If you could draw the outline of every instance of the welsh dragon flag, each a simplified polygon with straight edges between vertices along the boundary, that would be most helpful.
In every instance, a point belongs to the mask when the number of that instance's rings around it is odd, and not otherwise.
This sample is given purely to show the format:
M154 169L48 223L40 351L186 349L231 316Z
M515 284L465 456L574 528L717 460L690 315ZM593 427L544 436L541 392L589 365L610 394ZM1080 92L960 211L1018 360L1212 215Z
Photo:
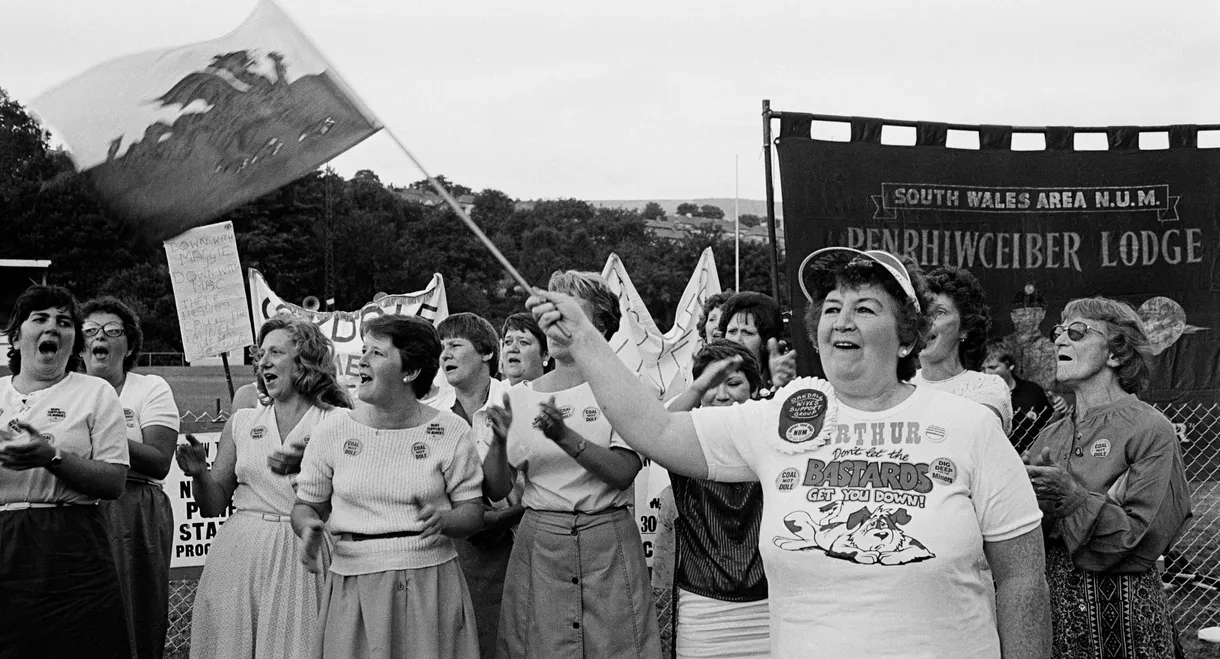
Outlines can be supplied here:
M29 106L66 142L77 169L86 172L103 198L118 212L158 239L178 234L304 175L378 131L381 125L305 36L271 0L262 0L248 19L231 34L208 42L127 56L97 66L35 99Z

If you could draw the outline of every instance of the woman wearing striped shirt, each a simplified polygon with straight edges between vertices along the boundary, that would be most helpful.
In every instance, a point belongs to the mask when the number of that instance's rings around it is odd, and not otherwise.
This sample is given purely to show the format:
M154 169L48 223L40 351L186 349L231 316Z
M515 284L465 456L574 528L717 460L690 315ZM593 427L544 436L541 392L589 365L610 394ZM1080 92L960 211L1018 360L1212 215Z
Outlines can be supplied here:
M671 488L662 494L661 524L672 528L672 533L657 533L654 577L660 570L661 555L672 545L672 586L662 596L673 602L673 632L669 655L680 659L712 657L770 657L768 590L758 543L763 500L762 486L757 482L725 483L670 474ZM699 407L721 407L746 402L761 388L762 376L757 362L746 346L720 338L700 349L693 358L694 385L669 403L669 411L686 411ZM714 387L707 367L719 360L738 358L741 365Z
M417 317L382 316L365 323L357 395L365 405L320 424L306 450L292 516L293 526L302 541L302 562L315 571L325 525L336 541L319 615L314 657L406 658L412 657L477 659L479 649L474 610L452 539L468 536L482 527L482 474L470 427L457 415L421 404L439 368L441 344L433 325Z

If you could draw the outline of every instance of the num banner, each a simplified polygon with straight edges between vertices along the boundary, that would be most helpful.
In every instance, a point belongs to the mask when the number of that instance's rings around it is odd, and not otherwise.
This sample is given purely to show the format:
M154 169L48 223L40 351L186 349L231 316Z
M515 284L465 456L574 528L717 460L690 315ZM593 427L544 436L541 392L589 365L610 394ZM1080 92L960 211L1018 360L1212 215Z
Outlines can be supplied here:
M979 149L946 148L947 125L918 124L916 146L881 145L882 120L843 118L852 123L852 142L834 142L810 138L812 115L784 113L777 145L782 182L789 282L793 282L794 320L803 319L806 303L799 284L803 257L826 245L885 250L912 258L926 271L942 264L964 267L978 277L987 292L996 336L1007 337L1018 351L1024 376L1045 386L1053 384L1056 361L1050 334L1068 300L1098 294L1126 301L1139 311L1151 340L1151 384L1141 397L1151 402L1216 404L1220 399L1220 273L1217 252L1220 237L1220 149L1197 149L1198 128L1184 125L1169 130L1170 149L1138 150L1139 128L1107 128L1110 151L1073 151L1073 135L1086 129L1047 128L1045 151L1011 151L1012 127L979 126ZM802 329L795 334L803 374L821 370Z

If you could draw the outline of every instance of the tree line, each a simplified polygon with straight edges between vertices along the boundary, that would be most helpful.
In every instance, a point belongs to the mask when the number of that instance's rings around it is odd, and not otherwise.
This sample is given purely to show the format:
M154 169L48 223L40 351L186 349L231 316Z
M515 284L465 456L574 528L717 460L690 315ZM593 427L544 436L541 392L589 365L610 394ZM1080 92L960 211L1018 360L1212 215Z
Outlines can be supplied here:
M382 183L374 172L362 169L349 178L322 169L215 219L233 222L242 266L260 270L276 294L299 304L305 296L334 297L336 309L353 310L372 300L377 293L406 293L423 288L436 271L444 275L450 311L479 313L498 326L508 314L523 310L524 296L451 209L410 201ZM112 294L130 304L143 319L146 351L179 352L181 347L176 310L163 246L109 211L94 193L86 177L76 173L65 153L50 148L47 131L0 87L0 236L0 258L51 259L48 281L68 287L80 299ZM734 245L720 230L706 229L676 240L659 238L647 230L643 213L595 206L577 199L544 200L522 204L498 189L473 190L438 176L451 193L473 193L472 218L531 283L542 286L558 268L600 271L611 251L620 255L638 291L661 328L672 326L675 307L703 249L712 246L723 287L733 286ZM769 246L744 242L741 247L742 288L770 292ZM327 250L334 271L327 286ZM409 187L424 190L428 182L420 180Z

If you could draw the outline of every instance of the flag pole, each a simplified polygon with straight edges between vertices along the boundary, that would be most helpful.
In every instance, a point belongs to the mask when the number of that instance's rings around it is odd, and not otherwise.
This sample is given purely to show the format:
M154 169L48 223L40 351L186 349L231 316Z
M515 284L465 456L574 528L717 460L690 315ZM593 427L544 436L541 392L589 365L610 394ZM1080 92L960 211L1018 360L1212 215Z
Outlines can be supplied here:
M522 288L527 295L532 294L533 289L528 282L478 226L452 196L423 166L391 129L383 127L387 134L400 149L425 176L434 189L491 253L505 270ZM558 326L561 333L570 338L569 334L562 326Z
M735 218L735 291L741 292L740 273L740 223L739 200L739 170L738 155L735 155L735 202L734 206Z
M478 226L452 196L423 166L420 162L406 147L392 130L386 127L385 131L400 149L425 176L434 189L491 253L505 270L523 289L529 295L533 289L523 276L507 259L495 245Z

